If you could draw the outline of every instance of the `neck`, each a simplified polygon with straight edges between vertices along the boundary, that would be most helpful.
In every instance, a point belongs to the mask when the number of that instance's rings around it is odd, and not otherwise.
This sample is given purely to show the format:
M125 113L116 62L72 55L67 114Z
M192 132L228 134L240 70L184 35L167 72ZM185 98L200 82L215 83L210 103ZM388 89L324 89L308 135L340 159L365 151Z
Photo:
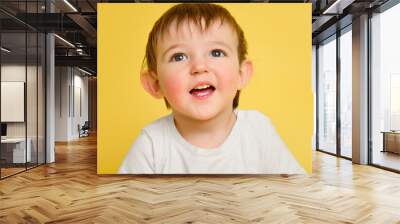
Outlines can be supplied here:
M236 120L236 116L234 113L232 108L228 108L227 110L223 111L219 114L211 119L205 120L198 120L187 117L174 112L174 120L176 128L186 141L195 146L205 148L215 148L219 146L223 143L230 133L234 125Z

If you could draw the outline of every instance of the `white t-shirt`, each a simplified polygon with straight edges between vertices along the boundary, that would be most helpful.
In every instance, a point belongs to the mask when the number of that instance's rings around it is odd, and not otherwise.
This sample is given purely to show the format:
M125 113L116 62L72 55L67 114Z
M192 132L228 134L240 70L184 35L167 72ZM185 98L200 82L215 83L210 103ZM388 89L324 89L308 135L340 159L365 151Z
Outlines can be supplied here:
M207 149L194 146L189 143L180 135L175 126L172 115L161 118L148 125L143 129L131 148L124 160L119 170L119 174L305 174L304 170L298 163L279 136L270 121L266 116L259 112L251 110L236 110L237 119L229 135L220 147L212 149Z

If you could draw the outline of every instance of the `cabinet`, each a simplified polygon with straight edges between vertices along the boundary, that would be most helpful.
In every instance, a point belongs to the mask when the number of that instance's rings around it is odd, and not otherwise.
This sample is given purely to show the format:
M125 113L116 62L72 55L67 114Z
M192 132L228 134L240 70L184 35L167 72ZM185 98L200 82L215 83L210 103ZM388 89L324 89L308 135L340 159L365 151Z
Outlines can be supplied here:
M27 146L25 151L25 138L8 138L6 139L2 139L1 142L1 150L2 150L1 154L2 160L5 160L5 163L20 163L31 162L31 156L32 158L31 149L32 142L30 138L27 139Z
M388 132L382 132L383 134L383 152L390 152L400 154L400 133L399 131L393 132L395 131L392 131Z

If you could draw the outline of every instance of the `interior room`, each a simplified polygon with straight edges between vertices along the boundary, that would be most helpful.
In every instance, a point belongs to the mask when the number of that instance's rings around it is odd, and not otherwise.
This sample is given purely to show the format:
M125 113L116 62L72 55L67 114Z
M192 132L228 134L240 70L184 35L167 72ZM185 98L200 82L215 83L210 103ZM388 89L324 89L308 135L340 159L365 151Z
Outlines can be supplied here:
M125 118L109 118L98 111L107 93L97 87L104 77L99 67L98 50L105 39L98 34L98 9L100 4L154 6L173 2L159 0L1 0L0 5L0 115L1 133L0 156L0 223L257 223L400 223L400 111L400 31L398 27L400 20L400 2L396 0L288 0L212 1L218 4L280 4L285 10L285 4L310 5L310 27L312 47L309 51L312 63L309 77L312 83L313 111L313 134L311 138L312 170L306 174L225 174L133 175L99 174L98 142L105 140L100 137L105 128L100 121L105 118L111 121ZM113 130L113 140L120 141L122 128L118 127ZM129 27L130 21L117 26ZM173 1L187 3L200 1Z

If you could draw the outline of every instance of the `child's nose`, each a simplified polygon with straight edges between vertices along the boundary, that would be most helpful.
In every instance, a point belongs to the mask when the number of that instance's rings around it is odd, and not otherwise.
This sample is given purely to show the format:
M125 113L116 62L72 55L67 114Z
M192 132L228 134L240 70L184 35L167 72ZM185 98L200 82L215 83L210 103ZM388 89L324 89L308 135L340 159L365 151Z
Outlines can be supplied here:
M207 64L205 60L200 58L195 58L197 59L192 60L191 73L193 75L197 75L199 74L208 72L208 68Z

